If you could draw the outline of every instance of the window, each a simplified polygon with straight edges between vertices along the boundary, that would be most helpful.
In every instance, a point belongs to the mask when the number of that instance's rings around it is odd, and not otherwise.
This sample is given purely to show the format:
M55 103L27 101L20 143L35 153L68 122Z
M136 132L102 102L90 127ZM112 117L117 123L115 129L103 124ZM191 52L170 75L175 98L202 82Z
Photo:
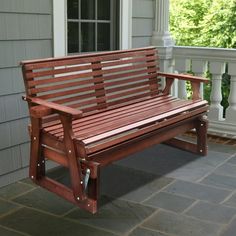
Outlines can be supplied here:
M68 53L75 53L97 51L103 51L114 50L119 48L119 13L120 5L119 0L67 0L67 43Z

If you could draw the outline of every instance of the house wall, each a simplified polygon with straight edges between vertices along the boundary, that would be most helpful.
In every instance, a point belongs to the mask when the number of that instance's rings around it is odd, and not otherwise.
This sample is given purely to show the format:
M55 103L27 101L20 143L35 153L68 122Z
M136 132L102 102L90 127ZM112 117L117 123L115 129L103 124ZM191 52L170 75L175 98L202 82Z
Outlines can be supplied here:
M133 0L132 6L132 46L133 48L146 46L150 46L151 44L151 38L153 30L154 14L154 0Z
M19 63L22 60L37 58L53 57L53 0L0 0L0 186L3 186L23 178L27 176L29 159L29 138L27 130L27 126L29 122L27 104L22 101L21 97L24 93L24 86ZM133 0L132 9L132 47L149 46L153 28L154 8L154 0Z
M20 99L24 93L24 88L23 81L19 64L20 60L48 57L52 56L52 0L1 0L0 3L0 88L0 186L6 185L26 176L29 154L29 139L27 131L28 117L27 104Z

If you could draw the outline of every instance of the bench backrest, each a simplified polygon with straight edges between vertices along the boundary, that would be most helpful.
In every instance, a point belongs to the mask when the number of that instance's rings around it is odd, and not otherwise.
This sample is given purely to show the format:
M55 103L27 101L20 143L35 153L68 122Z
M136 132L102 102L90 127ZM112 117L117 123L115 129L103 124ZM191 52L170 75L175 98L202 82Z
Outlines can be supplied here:
M27 95L36 97L82 110L86 114L91 114L100 110L115 107L119 107L125 104L148 98L153 96L157 96L159 92L158 80L157 76L158 70L158 58L157 51L153 46L148 48L124 50L109 52L85 54L74 56L69 56L61 58L52 58L37 60L26 61L22 62L22 66L26 91Z

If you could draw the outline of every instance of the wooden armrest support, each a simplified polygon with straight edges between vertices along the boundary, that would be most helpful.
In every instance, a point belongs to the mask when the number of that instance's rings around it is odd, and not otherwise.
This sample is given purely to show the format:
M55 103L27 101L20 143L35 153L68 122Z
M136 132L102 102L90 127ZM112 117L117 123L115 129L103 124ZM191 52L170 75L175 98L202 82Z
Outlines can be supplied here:
M176 79L185 80L193 82L197 82L201 83L199 82L209 83L209 80L205 78L201 77L194 76L187 74L180 74L170 73L166 73L158 72L158 75L161 76L166 77L164 78Z
M42 118L49 115L53 114L55 112L52 109L42 105L39 105L31 107L29 111L30 111L30 116L31 116L35 118Z
M200 84L201 82L208 83L209 81L208 79L185 74L164 73L159 72L158 75L166 78L166 85L163 91L163 95L164 93L165 95L170 94L170 90L172 85L174 81L174 79L177 79L189 81L191 82L192 92L193 92L192 97L193 100L196 100L201 99L200 92Z
M82 111L69 107L51 102L43 100L39 98L34 98L27 96L23 98L23 99L36 105L40 105L31 108L32 115L39 117L46 116L44 115L49 115L53 113L57 113L65 116L69 116L75 118L83 117L82 116Z

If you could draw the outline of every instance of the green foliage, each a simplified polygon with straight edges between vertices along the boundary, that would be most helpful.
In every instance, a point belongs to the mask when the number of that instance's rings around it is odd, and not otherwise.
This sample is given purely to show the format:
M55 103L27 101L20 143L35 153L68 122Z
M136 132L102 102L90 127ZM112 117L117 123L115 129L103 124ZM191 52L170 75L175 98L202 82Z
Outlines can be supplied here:
M236 48L236 0L171 0L170 9L170 30L172 35L176 42L176 45L183 46L199 46L208 47L231 48ZM228 75L226 69L226 73L222 75L222 96L223 98L221 104L224 108L224 112L228 105L228 100L230 84L230 76ZM210 102L211 83L204 85L204 98ZM208 70L206 76L211 79L211 75ZM186 88L190 90L189 86Z
M209 4L207 0L171 0L170 11L170 30L173 36L176 41L176 45L187 46L195 46L199 45L199 34L201 31L201 22L203 21L206 11L208 10Z
M187 46L206 46L211 47L234 48L236 47L236 1L234 0L171 0L170 15L170 30L173 36L176 41L176 45Z

